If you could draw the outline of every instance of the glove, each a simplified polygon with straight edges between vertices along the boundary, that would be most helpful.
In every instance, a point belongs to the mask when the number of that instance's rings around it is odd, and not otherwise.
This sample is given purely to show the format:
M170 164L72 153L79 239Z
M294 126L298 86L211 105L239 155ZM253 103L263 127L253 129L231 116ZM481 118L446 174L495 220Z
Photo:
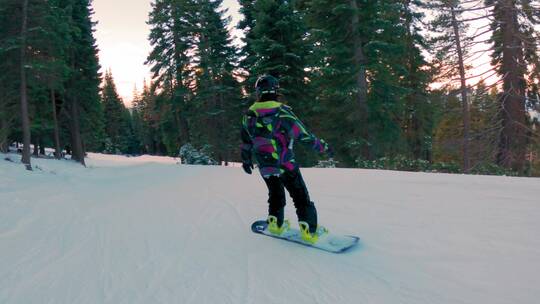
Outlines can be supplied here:
M332 147L328 146L327 145L326 153L328 157L328 158L333 159L334 157L334 151Z
M324 147L324 150L329 158L332 159L334 156L334 152L333 148L328 145L329 144L322 140L321 141Z
M252 174L252 170L254 167L252 163L243 163L242 166L243 170L248 174Z

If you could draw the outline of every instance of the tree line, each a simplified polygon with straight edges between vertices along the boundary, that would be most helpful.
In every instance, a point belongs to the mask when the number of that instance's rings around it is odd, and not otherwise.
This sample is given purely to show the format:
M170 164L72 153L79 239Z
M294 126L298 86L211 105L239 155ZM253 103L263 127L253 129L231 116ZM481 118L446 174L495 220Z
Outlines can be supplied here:
M100 149L103 128L104 114L100 97L100 82L98 54L93 35L93 23L90 18L91 12L89 1L77 0L51 0L47 1L27 0L3 0L0 5L0 150L7 151L9 143L16 141L23 143L22 154L22 162L31 170L30 143L34 146L34 155L44 154L44 146L55 147L55 157L60 158L64 150L71 154L73 159L83 164L85 152Z
M313 131L333 145L339 167L386 167L404 161L411 170L418 163L450 171L489 173L493 171L526 175L540 175L538 120L540 69L537 28L540 21L540 1L520 0L391 0L385 1L339 0L239 0L242 19L236 28L243 33L241 45L232 39L230 22L220 0L154 0L149 18L151 51L146 62L151 68L152 77L140 91L134 91L133 108L127 109L116 91L111 70L100 76L89 0L4 0L0 6L0 148L5 151L11 141L23 142L23 163L30 164L30 143L36 147L55 146L57 158L67 146L76 161L83 163L85 151L137 154L145 153L176 156L181 147L188 144L207 153L217 162L238 161L238 136L242 112L254 101L253 84L259 75L267 73L280 78L282 101L290 105ZM315 165L319 158L300 150L304 165ZM482 71L475 62L488 56L491 60Z

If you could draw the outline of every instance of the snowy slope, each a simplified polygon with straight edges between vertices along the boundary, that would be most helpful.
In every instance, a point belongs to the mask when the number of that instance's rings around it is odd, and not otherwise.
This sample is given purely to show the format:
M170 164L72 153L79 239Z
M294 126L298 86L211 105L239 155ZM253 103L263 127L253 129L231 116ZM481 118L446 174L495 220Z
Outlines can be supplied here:
M174 159L154 157L131 158L91 154L86 169L67 161L32 160L41 170L28 172L20 165L0 159L0 303L130 303L513 303L540 303L540 199L540 179L412 173L384 171L336 169L303 169L311 195L319 210L320 220L334 232L361 236L361 246L346 254L334 255L250 233L249 226L254 219L266 216L266 189L260 177L244 175L239 168L179 166ZM294 223L294 211L290 205L286 211Z

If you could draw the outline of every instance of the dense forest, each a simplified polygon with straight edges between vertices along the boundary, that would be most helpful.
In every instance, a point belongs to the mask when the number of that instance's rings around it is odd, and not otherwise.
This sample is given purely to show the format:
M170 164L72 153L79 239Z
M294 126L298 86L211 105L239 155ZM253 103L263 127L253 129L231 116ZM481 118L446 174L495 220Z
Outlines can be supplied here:
M154 0L149 18L151 51L145 63L151 67L152 76L140 91L134 91L133 107L127 108L117 92L112 70L101 75L90 0L1 0L0 5L0 152L5 152L16 142L25 165L32 170L31 157L47 157L45 147L55 148L52 157L61 158L67 155L84 165L86 152L139 155L146 154L177 156L181 150L196 151L216 163L239 161L240 122L243 112L254 100L253 84L260 74L270 74L280 79L281 101L290 105L310 129L333 147L335 158L329 162L300 149L304 166L331 165L350 167L427 171L540 176L540 50L538 46L540 22L540 0L292 0L239 0L243 17L236 28L244 33L240 43L232 38L230 20L220 0ZM483 67L477 65L484 58L490 58Z

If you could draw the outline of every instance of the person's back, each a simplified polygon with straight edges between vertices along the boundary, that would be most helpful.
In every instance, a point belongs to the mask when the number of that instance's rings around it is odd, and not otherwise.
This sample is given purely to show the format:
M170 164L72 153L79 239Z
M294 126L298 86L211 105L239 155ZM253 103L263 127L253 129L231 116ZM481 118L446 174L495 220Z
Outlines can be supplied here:
M242 153L243 169L250 175L253 169L252 154L254 154L261 174L269 190L269 215L268 219L270 232L280 234L289 227L289 223L284 218L284 209L286 202L284 187L287 189L293 199L297 212L300 228L304 233L303 237L308 241L315 242L318 236L317 229L317 214L314 204L309 200L309 195L294 156L294 143L299 142L309 145L319 153L331 152L327 144L310 133L289 107L277 101L277 97L279 85L274 77L266 75L259 78L256 85L257 95L257 101L249 109L243 119L241 136L242 140Z
M291 108L279 102L273 101L269 101L257 102L250 107L244 119L243 127L244 133L244 137L248 136L251 140L253 145L253 150L262 175L266 177L274 175L278 176L282 174L286 171L294 171L297 167L294 155L294 141L306 143L312 146L319 152L325 152L325 143L309 133L297 117L292 112Z

